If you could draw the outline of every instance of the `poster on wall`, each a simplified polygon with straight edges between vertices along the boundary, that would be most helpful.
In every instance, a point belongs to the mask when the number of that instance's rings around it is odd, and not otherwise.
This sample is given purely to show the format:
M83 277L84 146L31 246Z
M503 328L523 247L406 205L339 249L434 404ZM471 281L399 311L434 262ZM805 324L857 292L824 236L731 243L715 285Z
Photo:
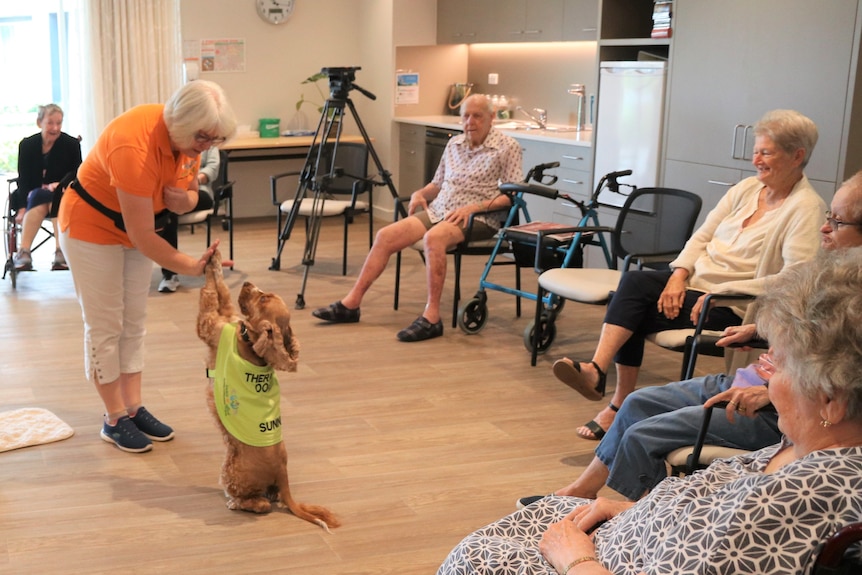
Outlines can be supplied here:
M396 74L396 104L419 104L419 74L412 72L400 72Z
M202 72L246 72L245 39L202 39L200 46L201 52L200 56L201 60L200 64Z

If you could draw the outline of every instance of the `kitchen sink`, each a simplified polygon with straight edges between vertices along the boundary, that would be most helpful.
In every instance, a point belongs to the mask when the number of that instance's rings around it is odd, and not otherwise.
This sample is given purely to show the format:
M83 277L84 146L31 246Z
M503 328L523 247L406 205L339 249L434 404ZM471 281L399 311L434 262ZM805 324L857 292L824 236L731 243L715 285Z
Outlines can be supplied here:
M533 122L512 120L493 124L497 129L506 130L543 131L541 132L557 133L578 132L577 128L573 126L563 125L549 125L542 129L538 124Z
M536 130L540 129L538 124L530 122L524 121L510 120L512 121L505 121L497 123L494 123L494 127L504 130Z

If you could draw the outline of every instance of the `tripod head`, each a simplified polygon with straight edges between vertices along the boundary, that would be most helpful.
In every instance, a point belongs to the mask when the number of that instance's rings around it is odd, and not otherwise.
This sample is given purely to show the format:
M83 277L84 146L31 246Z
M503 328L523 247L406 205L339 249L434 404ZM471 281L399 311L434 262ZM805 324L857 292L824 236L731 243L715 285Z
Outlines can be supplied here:
M355 89L367 97L372 100L376 100L376 96L370 92L362 88L354 83L355 77L355 72L362 67L327 67L321 69L321 73L327 75L329 79L330 94L330 98L334 100L341 101L346 100L350 91Z

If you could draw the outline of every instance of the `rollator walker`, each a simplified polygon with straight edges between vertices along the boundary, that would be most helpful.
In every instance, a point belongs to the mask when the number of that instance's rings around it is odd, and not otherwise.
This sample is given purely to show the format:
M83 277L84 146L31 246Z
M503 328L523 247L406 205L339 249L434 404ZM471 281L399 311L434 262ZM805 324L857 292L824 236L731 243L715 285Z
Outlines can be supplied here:
M529 171L523 183L500 183L499 190L511 199L512 205L504 224L498 233L496 243L482 273L477 293L459 308L457 320L459 326L466 334L475 334L483 329L488 319L487 290L498 291L536 302L539 296L535 293L512 288L489 281L488 276L497 256L510 251L518 267L532 267L538 275L551 268L581 267L583 263L583 248L592 245L600 248L609 268L616 268L616 263L605 235L613 232L612 228L600 226L598 213L599 195L606 188L612 192L621 194L619 186L624 185L634 190L636 186L617 183L617 178L631 175L631 170L612 172L601 177L587 202L578 200L551 187L556 181L556 176L544 175L544 170L559 167L559 161L535 166ZM533 222L529 215L526 197L529 194L568 202L577 206L581 213L581 218L576 225L545 222ZM542 304L556 314L562 309L564 299L549 293L542 297ZM524 333L524 343L530 351L533 346L534 326L532 321ZM577 231L557 234L555 230L577 227ZM523 224L514 225L519 213L523 213ZM542 339L554 340L545 333ZM532 179L543 184L531 183Z

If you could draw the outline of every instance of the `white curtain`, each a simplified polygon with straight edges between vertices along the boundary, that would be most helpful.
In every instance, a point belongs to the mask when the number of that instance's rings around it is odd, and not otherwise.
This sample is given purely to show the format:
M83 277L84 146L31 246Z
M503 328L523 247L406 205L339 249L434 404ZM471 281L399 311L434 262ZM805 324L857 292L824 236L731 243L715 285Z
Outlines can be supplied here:
M95 133L94 139L110 120L132 107L144 103L163 103L182 83L182 60L179 0L84 0L86 15L82 37L88 39L89 56L80 61L89 63L80 71L87 82L81 82L87 89L79 96L85 99L92 114L90 121Z

